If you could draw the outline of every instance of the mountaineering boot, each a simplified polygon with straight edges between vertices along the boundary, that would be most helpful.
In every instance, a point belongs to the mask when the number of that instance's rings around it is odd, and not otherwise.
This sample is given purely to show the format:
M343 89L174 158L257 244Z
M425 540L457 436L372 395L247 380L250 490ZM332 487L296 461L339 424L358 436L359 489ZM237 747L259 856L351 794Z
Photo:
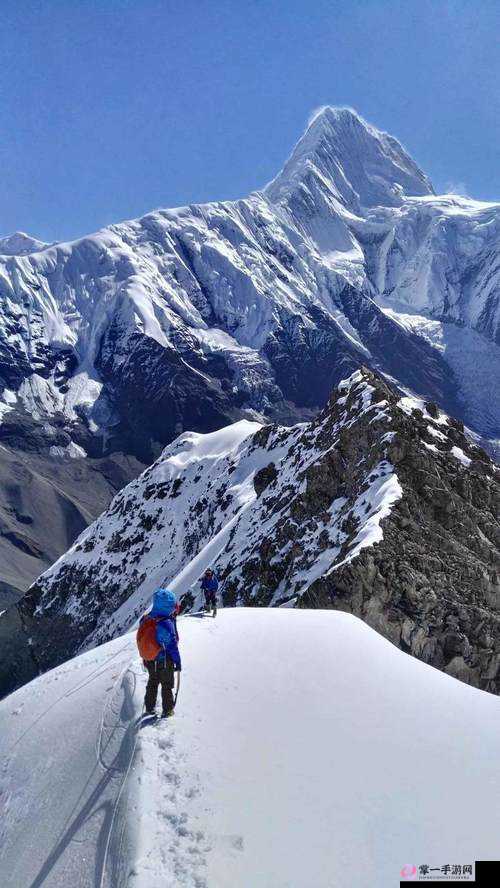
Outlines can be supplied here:
M154 708L145 708L145 715L156 715L156 709Z
M165 718L172 717L174 714L174 710L172 707L171 709L165 710L162 711L162 716L160 717Z

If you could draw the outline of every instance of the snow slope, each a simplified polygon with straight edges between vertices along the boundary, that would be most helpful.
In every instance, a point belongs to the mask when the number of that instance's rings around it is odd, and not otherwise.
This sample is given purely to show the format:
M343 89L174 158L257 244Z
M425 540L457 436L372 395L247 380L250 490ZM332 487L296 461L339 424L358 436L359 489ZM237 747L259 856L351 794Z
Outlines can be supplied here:
M136 719L141 710L140 665L135 661L133 638L119 638L102 648L79 657L37 679L0 703L1 784L0 789L0 883L11 888L35 888L39 886L102 888L119 885L123 856L130 840L126 799L121 791L136 738Z
M119 888L235 888L364 888L367 884L380 888L398 884L402 865L496 858L500 809L500 778L496 764L500 718L496 697L469 687L404 654L352 615L321 611L240 608L221 611L217 619L186 617L179 621L184 671L175 719L155 724L137 722L144 685L132 635L119 638L42 676L0 703L1 807L0 878L10 888Z

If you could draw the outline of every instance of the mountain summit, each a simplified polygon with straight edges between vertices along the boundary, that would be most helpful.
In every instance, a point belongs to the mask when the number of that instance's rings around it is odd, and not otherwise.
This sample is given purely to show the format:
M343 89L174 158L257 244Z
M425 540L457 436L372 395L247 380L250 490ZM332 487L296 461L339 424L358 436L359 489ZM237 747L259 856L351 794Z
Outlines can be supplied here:
M352 109L325 107L314 116L304 134L297 144L280 174L266 187L265 194L274 202L288 202L297 188L326 188L346 208L359 216L363 209L376 206L400 206L406 196L433 195L434 191L428 179L396 139L370 125Z
M0 256L15 256L28 255L32 253L38 252L48 247L48 244L23 232L19 231L4 237L0 238Z

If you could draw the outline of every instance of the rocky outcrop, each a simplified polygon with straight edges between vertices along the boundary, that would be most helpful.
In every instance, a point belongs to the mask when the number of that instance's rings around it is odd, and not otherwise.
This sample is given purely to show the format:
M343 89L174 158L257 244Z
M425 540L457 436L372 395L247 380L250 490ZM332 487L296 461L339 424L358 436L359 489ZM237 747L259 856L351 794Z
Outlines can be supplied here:
M461 423L447 417L435 404L404 396L380 376L365 368L354 373L334 391L326 408L311 422L288 427L241 422L210 435L182 434L147 471L116 496L108 510L78 539L69 552L30 589L19 610L25 630L32 639L35 658L43 670L78 650L107 639L129 627L146 606L155 585L173 582L186 608L199 606L197 578L208 563L217 569L223 580L224 605L245 605L335 608L356 614L404 650L462 680L496 693L500 690L499 470L474 440L465 435Z
M498 693L500 689L500 500L499 472L487 455L465 438L458 422L439 423L439 412L435 405L426 404L424 410L413 408L410 416L400 411L392 413L391 428L396 434L386 450L403 490L403 496L385 520L383 539L371 548L363 550L357 558L315 581L301 599L300 605L307 607L333 607L355 613L404 650L458 678L483 689Z

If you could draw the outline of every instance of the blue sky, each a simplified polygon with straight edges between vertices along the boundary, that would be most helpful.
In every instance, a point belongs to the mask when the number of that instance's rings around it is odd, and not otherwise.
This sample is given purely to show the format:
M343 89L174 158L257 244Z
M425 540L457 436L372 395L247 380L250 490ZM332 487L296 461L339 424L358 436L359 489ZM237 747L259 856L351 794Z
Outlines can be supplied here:
M313 109L324 104L351 105L371 122L399 138L441 191L450 186L480 199L500 199L500 54L499 50L500 4L497 0L400 0L157 0L2 0L0 39L0 166L1 170L0 235L20 229L47 240L73 238L157 207L242 196L266 183L280 169Z

